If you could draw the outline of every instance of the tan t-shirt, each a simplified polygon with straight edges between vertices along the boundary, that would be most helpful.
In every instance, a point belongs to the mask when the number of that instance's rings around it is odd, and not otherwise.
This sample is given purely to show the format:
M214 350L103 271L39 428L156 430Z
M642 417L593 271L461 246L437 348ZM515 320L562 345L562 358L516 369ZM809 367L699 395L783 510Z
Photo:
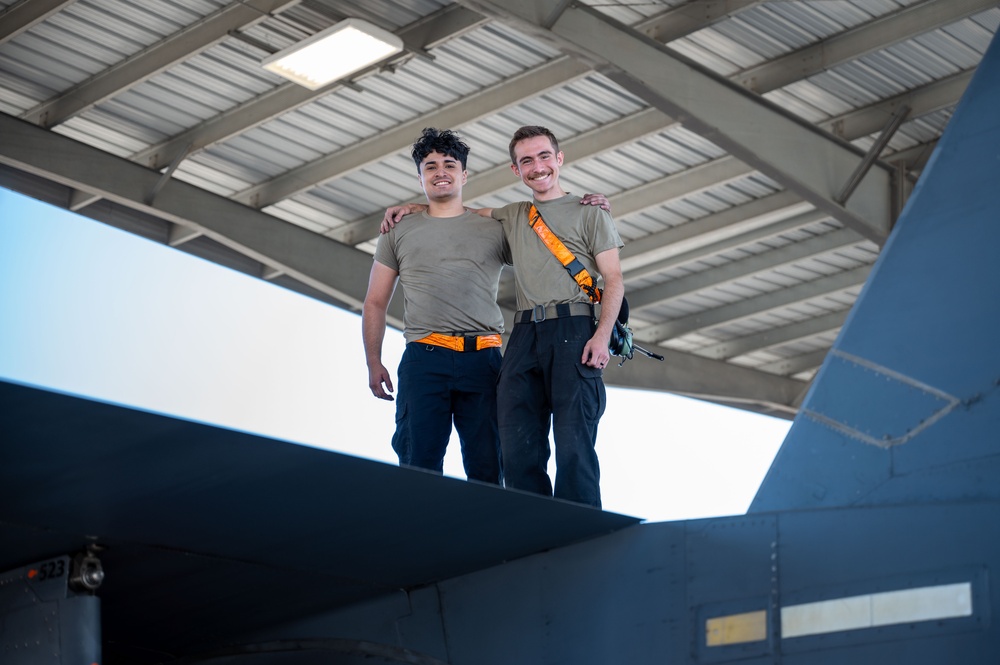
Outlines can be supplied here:
M496 221L468 212L456 217L440 218L421 213L409 215L386 234L379 237L374 259L398 272L404 295L404 336L407 342L418 340L433 332L448 334L490 334L503 332L503 315L496 301L501 268L511 263L510 251L501 226Z
M577 302L589 303L590 299L541 240L529 224L528 210L531 202L517 202L493 210L493 217L502 223L514 260L517 301L518 310L530 309L537 305L548 306L560 303ZM622 247L623 243L610 214L597 206L581 205L579 196L567 195L551 201L534 201L545 223L597 281L600 277L594 257L604 251Z

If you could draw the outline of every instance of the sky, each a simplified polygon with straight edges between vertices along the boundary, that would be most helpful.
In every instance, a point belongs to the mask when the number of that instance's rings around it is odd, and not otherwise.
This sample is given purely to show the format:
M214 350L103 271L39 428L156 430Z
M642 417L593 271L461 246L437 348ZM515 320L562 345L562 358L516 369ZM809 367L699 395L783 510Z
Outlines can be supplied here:
M394 403L375 399L370 393L362 343L360 316L19 194L0 188L0 378L9 380L365 458L395 465L390 441L394 428ZM598 441L603 509L655 522L744 514L791 424L784 420L663 393L608 387L608 406L599 426ZM404 343L401 332L389 328L382 356L394 379ZM445 462L445 475L464 479L457 439L453 435ZM655 362L638 355L631 362Z

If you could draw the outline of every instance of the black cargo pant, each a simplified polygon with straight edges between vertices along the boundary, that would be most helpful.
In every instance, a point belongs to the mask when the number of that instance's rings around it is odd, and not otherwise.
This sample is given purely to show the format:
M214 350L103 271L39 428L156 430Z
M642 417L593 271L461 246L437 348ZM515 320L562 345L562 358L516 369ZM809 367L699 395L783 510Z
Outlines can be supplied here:
M391 442L401 464L442 472L444 458L453 423L459 436L464 468L468 479L495 484L501 484L501 471L496 412L496 379L501 360L500 348L488 348L477 351L461 352L417 342L407 343L398 368L398 397L396 401L396 431Z
M567 316L536 322L516 323L503 356L497 392L498 420L506 487L552 496L554 490L546 471L550 455L549 430L551 421L556 460L555 497L599 507L601 503L599 484L600 472L595 448L598 423L605 410L606 396L601 370L581 364L583 349L596 328L591 316Z

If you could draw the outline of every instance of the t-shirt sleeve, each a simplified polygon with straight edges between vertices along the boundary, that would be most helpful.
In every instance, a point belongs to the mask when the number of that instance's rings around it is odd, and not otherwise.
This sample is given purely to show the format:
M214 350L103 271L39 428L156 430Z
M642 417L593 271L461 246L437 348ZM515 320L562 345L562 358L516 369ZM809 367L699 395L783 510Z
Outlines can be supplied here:
M377 242L374 256L374 260L385 265L398 273L399 271L399 266L395 250L395 235L394 230L390 230L390 232L379 236Z
M523 204L522 202L514 202L499 208L493 208L491 214L492 218L503 223L507 223L516 217L520 208Z
M624 244L618 232L613 219L609 212L598 207L594 207L592 221L592 245L595 256L605 251L612 249L621 249Z

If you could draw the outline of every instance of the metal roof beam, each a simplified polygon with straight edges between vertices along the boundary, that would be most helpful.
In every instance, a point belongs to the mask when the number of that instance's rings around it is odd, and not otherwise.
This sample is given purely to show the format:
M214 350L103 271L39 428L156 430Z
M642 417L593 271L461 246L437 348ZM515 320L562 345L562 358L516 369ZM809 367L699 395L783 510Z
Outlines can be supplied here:
M969 71L958 74L872 105L842 115L823 122L818 125L850 141L880 130L889 116L904 105L911 107L911 118L955 105L964 91L973 72ZM756 170L728 156L609 197L615 217L620 219L630 214L686 196L708 187L749 175ZM637 250L632 245L665 244L653 240L653 235L629 242L622 254L623 260ZM658 202L655 197L643 194L662 192Z
M195 230L223 245L280 270L323 293L359 309L365 296L372 258L364 252L321 237L311 232L173 178L162 187L153 203L146 203L148 194L160 179L161 174L95 148L0 113L0 163L82 190L96 194L115 203Z
M967 71L863 108L824 121L819 125L849 140L854 140L880 130L888 116L903 105L912 106L911 118L953 106L958 102L973 72ZM717 232L728 224L741 225L742 220L784 208L802 199L788 191L727 210L654 234L629 241L621 253L622 266L627 270L636 265L635 259L643 259L647 253L659 250L674 253L688 250L688 246L682 244L711 229ZM725 157L687 171L675 174L657 182L666 185L660 206L672 199L679 199L700 189L703 181L696 178L685 180L687 173L709 168L723 170L726 178L719 176L719 180L734 179L751 174L755 170L730 157ZM609 197L616 220L645 208L638 193L648 187L644 185ZM636 279L651 271L636 271L625 278ZM891 154L885 161L894 161L897 155L908 157L909 152ZM918 147L917 152L929 153L929 147ZM705 239L702 244L714 243L715 238ZM680 185L685 181L692 188L688 190ZM743 231L734 229L732 235Z
M201 236L202 234L199 230L187 225L174 223L170 228L168 236L167 244L172 247L176 248Z
M227 37L229 31L246 27L267 19L271 13L290 4L290 0L245 0L231 4L94 76L67 92L36 106L23 114L22 119L47 127L56 126L104 101L213 46Z
M673 199L679 199L744 177L756 171L733 157L726 156L706 162L659 179L644 184L609 198L615 216L620 218L661 205Z
M678 257L697 251L696 256L706 256L709 251L725 251L734 247L733 243L745 244L744 235L755 230L773 228L775 220L791 217L808 206L792 193L779 192L774 194L717 212L637 239L626 243L620 254L622 268L626 280L634 280L665 269ZM826 214L811 212L807 220L791 222L794 228L827 218ZM666 264L661 264L665 260L671 260Z
M406 50L429 57L428 50L445 42L463 35L487 22L488 18L459 5L448 5L401 28L397 33L404 43Z
M910 108L909 118L913 119L943 109L953 107L957 104L972 77L974 70L969 70L889 98L874 104L851 111L818 123L819 127L848 140L854 140L880 131L889 117L905 106Z
M607 385L635 389L668 392L708 400L752 404L790 416L797 412L796 401L807 384L803 382L664 348L657 348L656 352L666 359L662 362L637 357L620 368L613 367L606 370L603 378Z
M567 83L592 71L584 63L575 62L571 67L561 59L546 64L466 98L463 102L450 105L408 123L403 127L402 138L377 149L370 146L377 137L346 148L350 150L366 145L372 149L364 151L364 159L341 161L322 158L252 187L236 195L237 200L262 208L356 169L380 160L386 156L409 147L421 128L430 125L455 128L474 121L486 114L475 99L488 98L493 99L491 113L515 105L530 97ZM688 18L683 22L686 30L694 31L708 26L738 11L760 3L748 0L741 2L731 2L713 11L696 13L698 20L693 20L689 8L674 8L636 25L636 29L683 14ZM344 237L354 236L356 244L375 236L361 239L357 227L353 226L344 233ZM554 78L551 68L559 62L564 78ZM537 77L548 82L546 88L531 83ZM371 217L358 221L365 226L371 225ZM395 136L401 128L397 127L389 132Z
M286 199L342 174L379 161L385 156L406 149L427 125L427 117L421 116L326 156L293 169L277 177L237 193L231 198L257 208L263 208ZM435 125L442 127L457 127L496 113L519 102L523 96L531 96L590 73L588 66L567 57L561 57L544 65L463 98L458 101L435 110L433 114Z
M964 72L948 78L820 123L821 127L834 131L848 140L853 140L880 130L887 116L905 104L912 106L911 116L917 116L952 106L959 100L973 72ZM716 185L725 180L731 180L751 174L755 170L730 157L725 157L640 187L609 197L614 215L618 219L647 208L651 198L641 196L644 191L662 191L663 195L657 205L689 195L710 184ZM733 219L729 223L739 226L744 219L759 214L765 214L766 210L754 211L754 203L719 213L658 233L632 240L623 249L621 257L624 268L646 253L664 249L665 244L671 252L687 251L681 243L707 231L704 227L707 220L719 220L720 216ZM774 207L764 206L770 210L777 210L802 199L789 192L759 199L759 201L774 201ZM705 239L703 244L713 243L715 239ZM642 275L631 274L626 277L634 279ZM741 233L742 229L734 228L732 234ZM696 177L700 169L706 178ZM711 224L711 228L718 229L720 224ZM713 182L708 182L713 177L717 179Z
M855 140L883 129L886 119L904 105L910 107L910 118L915 117L953 106L958 102L975 70L964 72L822 122L817 126L848 140ZM693 193L702 187L729 179L735 179L752 173L756 170L744 164L741 169L734 158L726 157L711 163L713 168L723 168L723 162L729 160L725 173L717 176L716 182L710 184L698 179L690 180L690 189L685 189L682 178L687 172L673 175L666 179L624 192L612 197L612 207L618 219L649 206L651 198L641 196L643 191L657 191L660 185L670 185L659 190L666 194L657 204ZM932 12L920 5L921 12L901 11L880 21L881 30L891 28L894 41L900 41L973 13L984 3L980 0ZM824 62L827 67L857 58L872 50L877 43L877 37L863 27L845 33L831 39L840 41L827 53ZM771 75L761 82L765 92L817 73L822 70L799 67L795 71L795 76L787 81ZM807 52L816 47L809 47L790 55L800 54L802 63L811 60ZM623 140L636 140L639 136L623 136ZM709 165L703 165L690 170L694 172ZM666 123L658 131L668 129ZM736 81L741 74L730 78ZM996 6L994 1L985 4ZM661 115L666 120L670 120L669 116ZM581 159L591 155L581 155Z
M907 7L809 46L743 71L731 78L747 88L761 93L777 89L842 64L960 20L976 13L997 7L997 0L926 0L922 3Z
M754 274L766 271L845 246L857 245L862 241L852 229L843 228L738 261L715 267L711 270L695 273L691 275L629 293L628 298L631 312L694 292L710 288Z
M637 269L630 270L623 276L626 281L640 278L686 264L693 263L750 244L829 219L829 215L818 211L811 211L785 218L765 226L751 228L751 230L704 245L698 245L686 251L670 255L653 263L644 265Z
M662 43L666 43L681 38L761 4L765 0L717 0L710 2L688 2L660 14L647 18L632 26L637 31L649 38Z
M85 191L79 190L74 190L69 203L68 209L75 212L80 210L100 200L100 197Z
M939 142L935 139L927 143L917 145L907 149L888 154L885 159L893 164L898 163L905 164L908 169L922 169L933 152Z
M871 266L866 265L789 287L783 288L751 298L685 316L665 323L647 327L635 333L635 337L641 342L655 342L678 337L694 332L745 319L797 303L802 303L821 296L843 291L863 285L871 270Z
M837 330L841 327L850 310L851 307L794 323L700 348L693 352L700 356L720 360L729 359L772 347L812 337Z
M589 63L628 90L673 117L744 162L757 169L868 238L882 244L888 235L891 219L891 172L879 163L861 180L850 200L843 207L834 199L863 157L859 151L692 62L589 7L575 4L565 8L557 0L496 2L488 0L460 0L464 4L492 16L512 20L539 35L558 38L564 50ZM551 23L551 29L542 28L543 20Z
M235 136L326 95L342 86L343 82L336 82L314 91L293 83L285 83L261 95L246 103L224 112L166 141L133 154L131 159L145 164L152 168L160 168L170 163L178 152L189 146L193 153ZM457 5L453 5L403 28L397 33L409 49L423 51L478 26L486 20L483 16Z
M765 364L757 367L756 370L783 376L791 376L806 371L818 368L822 363L828 353L828 349L822 349Z
M3 10L0 14L0 45L5 42L28 30L69 5L76 0L21 0Z

